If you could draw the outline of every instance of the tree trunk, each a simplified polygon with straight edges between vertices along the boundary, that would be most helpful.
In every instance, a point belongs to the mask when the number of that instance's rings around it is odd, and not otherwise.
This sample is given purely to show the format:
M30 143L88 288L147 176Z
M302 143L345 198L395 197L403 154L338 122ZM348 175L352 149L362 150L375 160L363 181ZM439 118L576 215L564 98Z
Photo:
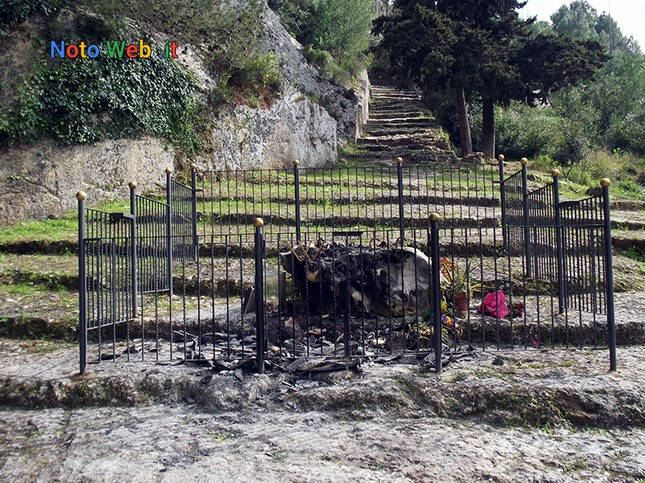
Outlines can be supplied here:
M455 90L455 95L458 119L459 123L459 130L461 145L461 158L465 157L473 153L472 144L472 140L468 118L467 107L464 89L463 87L457 87Z
M483 99L483 151L486 157L493 159L495 158L495 130L494 107L494 102L490 99Z

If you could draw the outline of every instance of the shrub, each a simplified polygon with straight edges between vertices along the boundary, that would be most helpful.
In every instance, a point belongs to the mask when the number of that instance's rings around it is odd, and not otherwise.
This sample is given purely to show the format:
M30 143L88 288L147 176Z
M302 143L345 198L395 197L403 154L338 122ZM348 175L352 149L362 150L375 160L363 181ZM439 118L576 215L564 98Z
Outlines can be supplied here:
M190 153L201 147L193 126L197 112L194 83L173 61L151 58L144 62L136 59L103 59L99 62L91 59L59 62L50 67L43 67L22 87L19 110L8 114L11 120L10 127L3 132L0 122L0 137L12 142L18 140L32 141L48 135L65 144L95 142L108 138L135 136L145 132L164 138Z

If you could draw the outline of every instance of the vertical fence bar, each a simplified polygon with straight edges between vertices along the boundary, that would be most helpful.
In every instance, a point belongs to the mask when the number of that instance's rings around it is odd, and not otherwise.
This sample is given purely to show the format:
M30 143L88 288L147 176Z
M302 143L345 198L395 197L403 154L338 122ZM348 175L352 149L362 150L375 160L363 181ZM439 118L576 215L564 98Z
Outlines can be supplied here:
M404 228L404 215L403 192L403 175L402 168L403 160L400 156L395 159L397 163L398 193L399 222L399 233L401 246L403 246L405 237Z
M75 194L78 202L78 225L79 259L79 371L82 376L86 373L87 358L87 308L86 304L87 296L86 252L85 239L85 208L84 203L87 197L86 192L80 191Z
M301 233L301 216L300 193L299 171L299 167L300 161L295 159L293 162L294 185L295 193L295 210L296 232L296 241L298 242L302 240Z
M528 190L527 167L528 160L525 158L521 158L522 170L522 193L523 209L524 241L523 239L524 256L526 260L526 276L530 278L532 275L532 269L530 249L530 236L529 227L530 223L529 204Z
M604 238L605 262L606 307L607 317L608 342L610 355L610 371L614 371L617 369L616 350L616 338L615 317L613 277L612 243L611 234L610 202L609 195L609 188L611 181L607 178L601 179L601 184L603 191Z
M560 203L559 180L560 172L556 169L552 170L553 183L554 203L556 230L556 246L557 268L558 298L558 311L560 314L564 313L566 296L565 291L564 268L564 252L562 232L562 217Z
M132 287L131 286L132 298L132 318L136 317L137 313L137 289L138 291L137 282L137 252L138 248L137 243L137 235L138 237L137 226L136 191L137 184L134 180L129 183L130 195L130 211L133 217L132 221L131 264L131 274L130 272Z
M167 275L168 281L169 297L172 298L173 294L173 271L172 267L173 259L172 223L172 169L167 167L165 171L166 175L166 196L167 200L166 221L166 232L167 254Z
M256 218L254 222L255 230L255 301L256 323L257 363L257 370L259 374L264 374L265 350L265 332L264 305L263 282L264 284L263 269L264 246L262 233L263 221L261 218Z
M504 164L504 155L500 154L498 157L499 174L500 184L500 193L501 215L502 235L503 243L503 247L505 251L509 251L509 244L507 230L506 207L505 185Z
M193 252L192 256L193 260L197 260L198 251L199 247L198 243L197 220L197 201L196 194L197 190L196 183L196 174L197 166L194 162L191 166L191 214L192 236L192 242Z
M442 332L441 309L440 269L439 231L438 224L440 217L437 213L430 214L431 248L431 252L432 270L431 275L432 311L434 322L434 341L435 363L435 370L437 375L441 375L442 365L441 361L442 355Z

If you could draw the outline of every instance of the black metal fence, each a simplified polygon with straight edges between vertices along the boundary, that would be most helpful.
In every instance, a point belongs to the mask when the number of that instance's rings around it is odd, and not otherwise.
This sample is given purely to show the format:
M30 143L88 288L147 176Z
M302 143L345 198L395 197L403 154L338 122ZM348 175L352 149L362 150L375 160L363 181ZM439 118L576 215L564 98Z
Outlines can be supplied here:
M135 183L130 185L131 213L124 214L101 213L85 207L84 195L79 194L79 228L81 280L81 373L87 363L108 359L193 360L227 369L250 363L262 372L268 364L294 369L311 366L310 358L338 359L344 363L366 357L428 359L439 372L447 355L476 348L526 348L609 345L612 370L616 366L607 182L602 195L577 202L560 202L557 181L529 193L526 167L505 179L502 165L439 165L431 167L404 167L400 161L395 167L310 169L266 170L199 173L193 165L189 182L181 183L167 170L166 200L137 195ZM606 314L607 324L600 324L596 316Z
M615 338L615 323L613 301L613 280L609 191L610 180L604 178L601 183L602 193L585 199L574 201L560 201L559 170L553 170L551 182L542 187L528 191L526 159L522 159L522 169L501 181L504 202L502 223L505 228L504 248L510 253L522 252L525 265L525 275L537 285L541 283L549 287L552 301L557 299L557 312L567 317L567 325L572 310L578 310L579 331L583 331L583 313L591 314L596 325L596 315L606 315L606 334L593 334L593 346L604 342L609 346L611 370L616 369ZM570 342L567 336L566 343Z
M195 174L200 195L198 201L201 235L221 235L248 233L254 218L261 215L266 223L265 236L272 238L291 231L299 238L303 232L319 232L335 230L349 230L378 233L398 228L403 237L406 229L428 229L430 213L439 213L445 226L476 227L493 227L499 224L499 190L496 165L464 165L406 166L400 161L394 166L322 168L300 168L297 161L292 169L269 170L209 171Z

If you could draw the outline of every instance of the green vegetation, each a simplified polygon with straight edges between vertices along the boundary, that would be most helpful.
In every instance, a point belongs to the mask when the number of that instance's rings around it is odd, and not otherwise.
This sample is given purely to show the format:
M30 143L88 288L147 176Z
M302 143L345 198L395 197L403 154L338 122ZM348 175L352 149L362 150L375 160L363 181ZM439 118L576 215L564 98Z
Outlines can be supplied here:
M22 222L7 226L0 226L0 245L6 245L23 241L42 241L46 242L67 241L74 241L78 235L78 215L76 210L72 210L57 219L33 220ZM129 203L122 201L111 201L100 204L97 209L107 212L129 212Z
M497 139L499 151L513 158L526 157L540 159L540 163L554 167L561 164L570 180L583 185L596 186L600 178L608 177L617 182L611 192L625 198L645 200L645 70L645 60L636 41L622 34L618 25L605 14L600 15L586 2L576 1L560 8L552 17L552 24L541 27L582 40L593 40L601 43L611 55L610 61L590 80L561 90L548 98L548 103L533 109L513 102L507 109L497 109L498 123Z
M480 2L457 2L450 0L431 2L397 0L392 15L377 20L376 31L382 35L382 42L375 50L380 53L379 66L401 82L414 81L424 89L429 106L455 143L460 143L464 153L470 149L467 138L472 133L472 149L492 154L493 119L496 150L510 159L529 158L534 164L549 170L559 166L568 179L572 194L582 195L604 176L613 179L612 194L625 198L645 200L645 60L634 38L624 36L615 21L605 14L600 14L585 1L574 1L554 12L551 23L518 20L516 9L518 2L487 2L490 8L479 11Z
M63 0L11 0L0 18L0 38L33 17L45 18L45 27L33 32L33 44L39 55L32 72L26 72L17 93L0 88L4 102L0 101L0 146L52 137L63 144L92 143L111 138L136 137L145 133L164 139L188 155L209 149L207 132L210 118L224 104L246 104L256 107L270 105L280 87L279 58L273 53L261 54L258 39L262 30L262 4L254 0L244 7L233 7L222 1L215 2L163 1L145 5L137 0L115 3L98 0L86 0L82 6ZM68 43L84 41L100 44L105 40L141 38L153 45L151 33L160 31L170 35L182 46L190 44L196 48L206 68L219 82L207 92L173 60L153 57L144 62L138 59L77 59L73 61L48 58L49 39L63 39ZM124 18L138 19L137 27L127 26Z
M305 46L305 55L307 60L338 81L346 85L350 83L352 77L364 66L367 59L363 53L369 47L372 16L372 0L269 0L269 6L279 13L282 22L290 33Z
M187 152L194 152L202 149L193 127L197 121L197 107L194 95L194 85L183 71L173 62L152 58L145 62L135 59L121 59L96 61L91 59L57 63L50 67L42 65L22 90L20 97L20 108L8 114L7 124L0 137L7 145L20 140L29 142L50 135L65 144L92 143L108 138L135 137L145 132L166 139Z
M398 0L392 15L379 18L375 24L375 33L383 35L377 51L389 59L388 72L404 81L417 83L425 92L454 99L459 127L459 133L463 157L472 153L472 146L466 100L470 98L482 103L482 150L489 158L495 155L495 124L494 105L505 105L514 100L533 103L537 100L545 100L553 92L592 75L607 60L599 43L589 40L576 40L556 34L533 34L529 27L533 20L524 21L520 19L517 11L524 3L517 1L444 0L435 2L422 2L410 0Z

